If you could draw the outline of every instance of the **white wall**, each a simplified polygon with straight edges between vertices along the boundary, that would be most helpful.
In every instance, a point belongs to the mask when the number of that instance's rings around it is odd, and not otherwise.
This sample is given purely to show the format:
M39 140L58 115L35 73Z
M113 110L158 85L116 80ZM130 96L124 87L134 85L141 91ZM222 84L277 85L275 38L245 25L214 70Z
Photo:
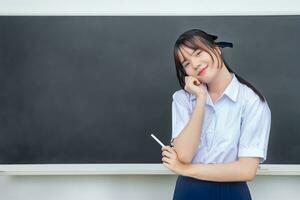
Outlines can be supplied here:
M165 200L172 199L176 178L178 176L172 175L108 175L68 176L49 176L0 176L0 199L3 200L74 200L152 200ZM255 180L247 183L249 187L253 200L297 200L300 196L300 176L265 176L257 176Z
M0 13L5 14L60 14L64 15L73 14L82 14L91 15L95 14L108 15L122 15L126 14L137 15L168 15L173 14L184 15L198 15L200 14L213 15L262 14L266 15L273 14L300 14L300 4L298 0L287 0L283 1L275 0L225 0L160 0L81 0L0 0Z
M117 0L63 0L0 0L0 15L57 15L81 14L86 15L196 15L270 15L274 14L283 15L300 14L300 1L296 0L277 1L265 0L248 0L244 1L236 0L219 1L187 0L182 1L166 0L165 1L153 0L144 1L138 0L131 1ZM176 175L88 175L83 176L79 175L55 176L47 175L45 176L0 176L0 199L3 200L68 200L81 200L85 199L92 200L136 199L143 200L162 200L171 199L175 185ZM284 199L289 200L300 199L300 176L284 176L258 175L254 181L248 183L250 189L254 200L280 200Z

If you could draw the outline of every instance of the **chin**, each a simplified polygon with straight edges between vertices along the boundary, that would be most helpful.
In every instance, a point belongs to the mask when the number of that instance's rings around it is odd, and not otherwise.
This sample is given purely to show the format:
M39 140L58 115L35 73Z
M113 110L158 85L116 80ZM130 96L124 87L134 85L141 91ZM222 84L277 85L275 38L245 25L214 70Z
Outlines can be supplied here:
M206 74L202 77L200 78L202 82L207 83L205 84L209 84L213 82L216 78L218 74L217 72L215 73L214 73L210 74L212 73Z
M199 80L203 83L208 84L212 81L212 77L208 76L210 75L204 74L206 75L199 77L198 75L198 80Z

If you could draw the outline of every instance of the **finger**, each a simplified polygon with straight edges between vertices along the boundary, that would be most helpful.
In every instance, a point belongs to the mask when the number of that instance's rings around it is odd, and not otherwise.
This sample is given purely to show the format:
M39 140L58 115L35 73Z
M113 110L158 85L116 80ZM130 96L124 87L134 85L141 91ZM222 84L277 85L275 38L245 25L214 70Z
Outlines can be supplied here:
M163 151L167 150L167 146L164 146L160 149Z
M169 152L173 154L175 151L172 147L168 146L166 146L165 149Z
M198 85L200 84L200 81L195 77L191 76L191 80L193 84Z
M166 150L168 146L169 145L165 146L164 146L160 149L162 150Z
M185 81L185 85L187 85L188 81L188 76L185 76L185 80L183 81Z
M166 157L164 157L163 156L162 161L165 162L169 164L170 162L172 160Z
M184 77L186 78L185 79L187 80L191 78L192 77L188 75Z
M194 84L198 86L201 84L199 80L197 78L195 81L194 79Z
M168 148L168 146L163 146L161 149L162 151L166 151Z
M165 151L170 151L169 148L169 146L166 146L162 147L162 149L163 153Z
M163 163L164 166L170 169L170 165L167 163Z
M185 78L185 82L188 83L189 83L192 77L190 76L186 76Z
M162 154L163 157L173 158L173 154L170 153L166 151L165 150Z
M162 156L171 157L173 156L173 154L167 151L163 151Z
M170 157L168 155L172 154L167 150L165 148L164 152L163 150L161 155L164 156Z

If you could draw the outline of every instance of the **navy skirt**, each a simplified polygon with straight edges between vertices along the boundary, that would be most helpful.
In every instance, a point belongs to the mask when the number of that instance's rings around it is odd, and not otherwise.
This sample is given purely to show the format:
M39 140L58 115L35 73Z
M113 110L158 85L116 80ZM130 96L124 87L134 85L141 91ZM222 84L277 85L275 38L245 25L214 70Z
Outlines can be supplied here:
M197 179L190 177L179 175L177 179L175 188L173 196L173 200L251 200L251 195L246 181L238 182L219 182L209 181Z

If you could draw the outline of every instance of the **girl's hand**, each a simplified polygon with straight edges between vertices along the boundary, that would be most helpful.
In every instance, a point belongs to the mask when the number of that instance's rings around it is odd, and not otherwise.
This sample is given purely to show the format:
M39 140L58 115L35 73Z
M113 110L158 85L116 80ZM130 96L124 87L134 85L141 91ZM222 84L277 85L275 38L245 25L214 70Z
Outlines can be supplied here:
M162 156L163 165L168 168L172 171L177 174L183 174L185 169L186 165L180 161L179 160L176 152L173 148L169 146L161 147L162 153L163 158Z
M205 85L202 83L196 78L192 76L185 76L185 85L184 89L192 94L198 98L201 97L206 97Z

